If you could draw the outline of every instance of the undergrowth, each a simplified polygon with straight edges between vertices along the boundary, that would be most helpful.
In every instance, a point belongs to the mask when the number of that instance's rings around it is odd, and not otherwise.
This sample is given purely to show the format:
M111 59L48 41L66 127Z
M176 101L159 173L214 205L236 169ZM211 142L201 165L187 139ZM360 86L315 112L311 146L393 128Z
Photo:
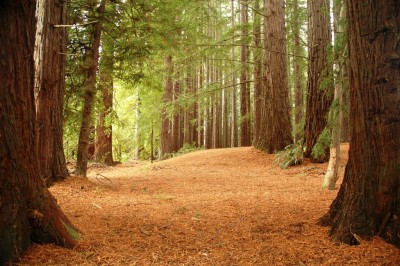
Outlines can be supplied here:
M284 150L277 153L276 153L274 161L275 164L280 166L282 169L286 169L291 166L294 165L300 164L303 162L303 158L304 150L303 141L299 141L296 143L291 144L287 146L286 146Z
M203 150L206 149L202 146L203 147L198 147L193 143L194 144L185 143L179 150L179 151L171 153L166 153L163 157L163 159L167 159L182 155L195 151L199 150Z

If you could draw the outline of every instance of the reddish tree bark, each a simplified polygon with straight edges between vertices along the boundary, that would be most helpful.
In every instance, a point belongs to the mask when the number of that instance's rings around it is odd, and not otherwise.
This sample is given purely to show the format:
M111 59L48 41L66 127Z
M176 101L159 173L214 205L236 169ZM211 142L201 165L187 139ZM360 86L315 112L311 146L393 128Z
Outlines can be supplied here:
M65 25L67 12L66 3L60 0L53 1L45 0L38 5L38 25L36 37L35 62L36 66L35 84L36 110L38 147L38 153L40 157L40 168L47 185L49 186L55 182L66 178L68 174L63 146L63 108L65 85L65 60L67 35L66 28L62 27L57 27L54 25Z
M330 15L329 0L308 0L309 24L308 44L309 48L308 78L307 89L306 110L304 136L305 140L304 144L306 149L304 156L311 159L316 162L321 162L326 161L329 157L329 147L326 147L325 153L325 157L317 158L312 158L312 150L322 132L327 124L327 116L333 97L333 93L328 93L327 88L322 88L321 84L323 80L328 74L332 66L328 66L328 56L327 52L328 46L331 42Z
M400 169L400 60L400 47L399 43L400 29L400 2L395 0L388 0L376 1L372 0L360 1L353 1L347 0L347 7L349 48L350 85L350 120L352 125L349 158L343 182L336 199L332 204L328 213L323 219L323 223L332 225L330 233L335 241L356 244L360 242L360 238L378 235L400 248L400 181L399 177Z
M78 237L77 230L63 213L48 190L41 175L36 145L35 132L34 77L34 62L33 58L35 30L35 1L7 0L0 2L0 54L1 58L0 66L0 195L0 264L2 265L21 256L24 251L34 242L54 243L69 247L75 246Z
M269 153L273 153L282 150L288 145L292 143L290 115L287 72L285 28L285 14L284 3L278 0L265 0L265 10L265 53L264 64L265 76L263 89L262 93L263 97L262 102L262 115L260 119L260 129L259 136L254 144L258 148L264 150Z

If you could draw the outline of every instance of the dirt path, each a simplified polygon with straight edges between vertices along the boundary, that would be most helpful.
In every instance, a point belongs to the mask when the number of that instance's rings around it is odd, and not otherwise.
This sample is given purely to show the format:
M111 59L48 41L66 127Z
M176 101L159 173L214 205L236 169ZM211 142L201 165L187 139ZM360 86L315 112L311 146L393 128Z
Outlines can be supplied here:
M138 164L133 162L115 167L91 169L89 181L73 177L51 189L63 209L71 219L84 233L79 245L75 250L69 250L50 245L33 245L19 265L400 265L400 251L377 238L354 247L333 244L329 239L327 229L316 225L317 221L328 209L337 192L328 192L320 189L326 164L319 165L307 163L287 170L282 170L273 165L273 157L251 148L238 148L200 151L153 164Z

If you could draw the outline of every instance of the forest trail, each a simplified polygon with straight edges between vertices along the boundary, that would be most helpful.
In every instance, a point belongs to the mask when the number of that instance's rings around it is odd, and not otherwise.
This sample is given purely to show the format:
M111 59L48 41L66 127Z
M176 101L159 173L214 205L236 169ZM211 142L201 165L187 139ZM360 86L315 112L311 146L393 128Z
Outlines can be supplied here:
M398 249L387 244L377 237L358 246L336 245L329 240L327 228L316 225L317 221L328 209L337 192L328 192L320 189L326 165L306 163L284 170L273 164L274 157L252 148L206 150L198 151L153 164L132 162L112 167L89 168L89 181L75 176L50 188L61 207L76 226L82 230L84 236L76 249L70 250L51 245L34 245L21 260L20 265L400 265L400 254ZM347 157L345 153L341 168L342 174ZM347 145L342 145L343 152L347 152Z

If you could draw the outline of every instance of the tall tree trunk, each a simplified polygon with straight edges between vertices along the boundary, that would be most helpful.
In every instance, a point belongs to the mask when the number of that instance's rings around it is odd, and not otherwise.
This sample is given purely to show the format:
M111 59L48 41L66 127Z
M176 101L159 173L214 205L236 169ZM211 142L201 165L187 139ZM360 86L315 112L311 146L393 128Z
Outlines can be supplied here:
M237 147L238 145L238 136L237 115L237 79L235 69L235 67L233 67L232 76L232 85L231 106L231 117L232 115L231 122L231 147ZM232 19L231 17L232 29L235 25L235 1L233 0L231 2L231 13ZM235 33L233 33L234 35L232 39L232 43L231 54L232 65L234 66L235 54L235 48L234 44L235 40Z
M38 152L35 141L36 124L34 98L34 67L35 9L36 1L7 0L0 3L0 49L0 78L0 191L0 266L16 259L34 242L54 243L70 247L75 247L78 236L77 230L63 213L46 187L40 172Z
M304 111L303 104L303 92L305 87L303 81L304 79L301 65L301 60L304 60L299 56L301 56L303 49L300 43L300 26L301 28L300 19L300 13L298 4L298 0L293 0L292 6L293 6L292 12L293 20L292 26L293 30L293 56L293 71L294 79L293 81L294 93L294 142L296 143L303 138L303 131L304 127L303 120Z
M99 70L99 83L98 88L100 93L99 98L99 108L98 119L96 129L96 138L94 159L98 162L108 165L113 165L114 163L113 157L112 134L113 130L112 125L113 99L114 85L114 53L115 47L114 40L108 36L104 36L102 39L102 51ZM109 13L115 17L116 11L114 5L110 5L111 7Z
M140 90L138 86L136 91L135 114L135 120L134 137L135 149L134 154L134 158L135 160L139 160L140 158L140 146L139 148L140 142L139 126L140 108Z
M67 32L65 28L57 28L52 25L62 25L66 24L67 7L65 2L59 0L53 1L46 0L37 2L37 16L38 20L36 33L35 66L36 71L35 78L35 90L37 129L37 144L41 172L48 186L57 181L65 179L68 175L63 145L63 106L65 86L65 58L66 50Z
M172 153L175 149L175 142L173 136L174 136L173 131L173 122L171 118L171 114L169 109L171 104L173 103L173 90L174 84L172 79L173 67L172 60L172 56L167 56L164 61L166 70L165 85L165 89L163 99L162 117L161 128L161 137L160 142L161 140L160 158L163 158L165 154Z
M260 130L259 137L255 144L257 148L264 150L269 153L273 153L283 149L288 145L292 143L288 87L287 68L285 22L285 13L284 2L277 0L265 0L265 21L264 25L265 33L265 54L264 65L265 75L263 91L264 98L263 101L263 110L260 125Z
M399 42L400 30L400 2L394 0L372 1L352 1L348 0L346 5L348 21L350 84L351 84L350 119L353 126L352 130L348 163L346 167L344 179L337 196L331 206L328 214L324 217L323 222L332 225L330 233L335 241L353 244L359 244L361 238L378 235L400 248L400 181L399 177L400 169L400 70L399 58L400 50Z
M344 62L343 65L337 64L335 68L339 71L335 78L335 85L334 100L329 113L329 121L332 134L332 137L328 167L323 181L322 188L326 189L333 190L339 177L340 153L340 149L342 114L342 94L345 75L343 73L347 71L346 64L348 62ZM344 38L343 33L346 30L340 26L340 21L345 15L345 7L342 3L334 2L334 27L336 35L335 48L334 46L336 62L340 62L345 60L339 60L340 55L348 58L346 54L341 54L347 48L339 41Z
M86 72L86 79L84 85L84 108L83 106L81 125L78 146L77 159L76 174L86 177L88 160L89 160L88 150L90 142L91 118L93 104L96 91L96 74L98 66L100 42L101 38L103 22L103 17L105 12L105 8L107 0L101 0L99 7L97 9L97 16L98 21L94 24L92 44L89 57L88 68Z
M255 0L254 5L253 17L254 17L253 31L254 45L254 50L253 54L254 60L254 74L253 72L254 78L254 122L253 145L258 140L260 133L260 129L262 106L262 93L263 81L262 72L263 74L262 67L262 60L263 52L262 54L261 31L261 20L259 12L260 12L260 0Z
M316 162L326 161L329 156L329 146L324 151L325 156L318 158L312 156L312 150L317 141L319 136L327 125L327 116L332 100L332 93L328 92L328 88L323 88L321 84L324 82L324 78L328 76L332 67L328 65L327 50L331 42L330 13L329 0L308 0L309 24L308 44L309 48L308 79L307 88L306 111L304 137L306 150L304 156L311 159Z
M240 59L241 63L240 76L240 116L241 114L240 133L241 138L240 140L241 146L251 146L251 130L250 97L250 91L248 77L248 56L247 29L248 17L247 0L240 0L240 20L242 28L241 31L241 36Z

